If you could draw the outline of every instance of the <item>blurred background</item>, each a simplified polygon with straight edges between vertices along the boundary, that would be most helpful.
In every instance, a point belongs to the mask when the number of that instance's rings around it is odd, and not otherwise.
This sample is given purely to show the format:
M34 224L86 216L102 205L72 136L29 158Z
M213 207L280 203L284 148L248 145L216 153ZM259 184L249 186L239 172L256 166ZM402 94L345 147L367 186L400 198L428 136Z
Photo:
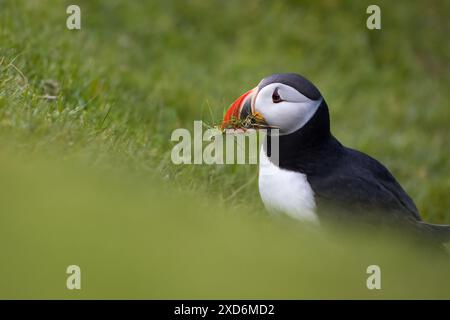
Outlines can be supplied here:
M347 229L337 237L324 236L288 219L272 220L265 211L258 196L256 165L172 165L170 157L172 131L177 128L193 129L193 120L202 120L210 126L220 123L224 110L243 92L255 86L264 76L279 72L299 72L318 86L330 107L333 134L344 144L369 154L386 165L413 198L426 222L450 224L450 162L448 149L450 116L450 90L449 1L375 1L380 6L382 30L366 29L366 9L373 1L126 1L0 0L0 298L401 298L450 298L450 259L419 250L391 235L374 239ZM366 267L372 263L382 266L382 291L366 289ZM66 290L66 268L73 263L82 269L82 290ZM72 3L81 7L81 30L66 29L66 7Z

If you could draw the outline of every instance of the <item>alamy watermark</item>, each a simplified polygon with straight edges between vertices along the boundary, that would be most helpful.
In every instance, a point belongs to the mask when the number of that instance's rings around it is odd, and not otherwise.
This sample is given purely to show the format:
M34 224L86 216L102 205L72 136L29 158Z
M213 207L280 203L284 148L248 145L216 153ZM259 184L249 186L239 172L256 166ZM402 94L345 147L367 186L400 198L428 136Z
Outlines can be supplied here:
M380 290L381 288L381 268L377 265L369 265L366 270L366 273L370 275L367 279L366 281L366 285L369 290L373 290L375 289Z
M79 266L77 265L69 265L66 270L66 273L70 275L66 278L66 285L67 289L72 290L81 290L81 270Z
M377 5L369 5L366 10L366 13L371 15L367 18L366 23L366 25L369 30L373 30L375 29L380 30L381 28L381 10L379 6Z
M192 134L188 129L182 128L175 129L171 135L171 142L178 142L173 146L171 154L171 159L174 164L206 164L210 165L233 164L258 164L259 153L262 146L265 150L272 163L278 164L279 156L279 129L271 129L270 133L265 129L256 130L252 129L242 130L227 129L223 131L213 128L209 128L203 131L203 121L194 121L193 130ZM266 136L270 135L270 139Z
M66 10L66 13L70 15L66 18L66 25L67 29L72 30L80 30L81 28L81 10L79 6L77 5L69 5Z

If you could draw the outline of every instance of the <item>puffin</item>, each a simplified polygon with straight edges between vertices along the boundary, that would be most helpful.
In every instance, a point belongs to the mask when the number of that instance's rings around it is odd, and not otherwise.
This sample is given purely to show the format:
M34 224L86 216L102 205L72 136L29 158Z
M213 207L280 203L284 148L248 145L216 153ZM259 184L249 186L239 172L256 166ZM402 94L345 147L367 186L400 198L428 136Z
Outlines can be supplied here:
M269 212L286 214L291 217L320 226L324 221L351 222L361 222L378 225L395 224L445 243L450 241L450 226L426 223L422 219L414 202L386 167L375 159L364 153L344 146L331 134L329 109L324 98L316 86L304 77L294 73L281 73L271 75L261 80L259 84L239 97L227 110L222 121L222 127L241 130L266 128L267 133L265 137L266 141L260 149L259 160L259 191L263 204ZM271 141L278 144L278 154L275 162L270 147Z

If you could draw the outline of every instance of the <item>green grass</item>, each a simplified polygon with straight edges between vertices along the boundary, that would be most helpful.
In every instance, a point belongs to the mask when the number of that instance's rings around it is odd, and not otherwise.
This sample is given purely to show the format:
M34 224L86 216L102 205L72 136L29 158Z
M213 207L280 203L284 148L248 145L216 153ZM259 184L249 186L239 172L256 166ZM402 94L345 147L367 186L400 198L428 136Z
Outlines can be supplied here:
M174 166L170 160L170 132L179 127L192 129L194 119L217 125L226 107L243 92L255 86L262 77L279 71L303 73L318 86L330 107L333 133L346 145L373 155L387 166L414 199L425 221L450 224L450 167L447 144L449 140L450 61L448 1L378 1L382 11L382 31L370 31L365 28L365 10L371 1L313 1L276 3L269 1L194 1L184 2L78 1L82 11L82 31L68 31L65 26L67 1L1 0L0 13L0 248L5 258L0 265L0 298L98 297L153 298L242 297L302 298L307 297L388 297L450 297L448 263L385 240L375 244L368 240L352 241L353 236L343 237L343 245L320 236L291 221L269 219L259 200L255 166ZM378 262L386 270L381 293L365 289L366 265ZM79 264L83 271L83 291L71 292L64 288L67 264ZM56 100L46 100L45 95L56 95ZM245 184L239 193L232 192Z

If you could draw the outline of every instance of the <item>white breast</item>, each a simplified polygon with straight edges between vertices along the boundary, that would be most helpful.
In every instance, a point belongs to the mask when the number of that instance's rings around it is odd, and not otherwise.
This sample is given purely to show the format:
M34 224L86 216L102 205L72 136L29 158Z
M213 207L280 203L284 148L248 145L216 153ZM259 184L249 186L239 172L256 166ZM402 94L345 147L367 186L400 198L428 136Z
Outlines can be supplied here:
M314 193L307 179L306 175L301 173L282 169L270 162L263 148L261 148L259 160L259 191L264 204L268 211L274 213L284 213L294 218L315 223L319 223L315 210L316 207L314 197Z

